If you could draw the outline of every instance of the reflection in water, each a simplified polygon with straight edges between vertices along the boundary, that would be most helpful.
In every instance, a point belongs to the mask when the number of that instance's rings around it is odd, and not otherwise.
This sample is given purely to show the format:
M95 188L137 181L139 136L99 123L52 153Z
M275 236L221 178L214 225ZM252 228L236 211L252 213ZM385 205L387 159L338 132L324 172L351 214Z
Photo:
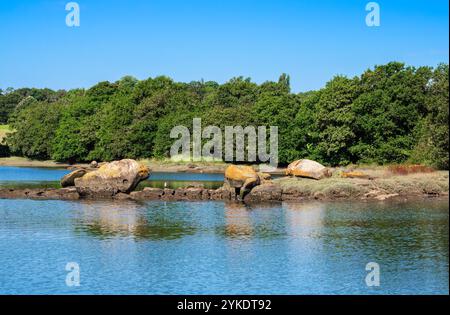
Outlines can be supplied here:
M95 236L103 238L131 236L137 239L152 239L156 240L165 239L173 239L180 238L186 235L191 235L195 233L195 227L180 216L169 212L173 204L167 203L143 204L132 201L109 202L93 201L80 202L80 216L77 220L77 230L82 231Z
M433 265L443 252L448 256L448 211L442 211L442 202L430 200L415 203L398 201L383 203L369 203L365 205L364 211L348 203L344 204L327 204L326 218L324 223L326 228L321 234L324 241L328 246L328 250L338 255L336 248L345 253L358 254L362 257L370 257L374 260L389 261L404 261L407 269L406 262L419 258L414 256L419 255L423 263ZM424 248L428 249L426 254L422 253ZM442 237L432 237L438 234Z
M225 235L231 237L251 237L254 231L253 230L252 224L249 211L251 210L244 204L236 202L228 202L224 204L225 211L224 215L225 219Z
M284 203L286 224L286 228L288 228L288 233L293 236L298 237L313 237L319 234L324 224L325 209L326 207L324 203L314 202L308 203Z
M378 203L350 202L283 204L249 206L219 202L171 202L155 201L142 203L110 201L73 201L0 200L0 294L271 294L448 294L449 216L448 199L403 203ZM64 267L68 261L79 262L82 270L82 286L75 289L66 287ZM381 287L368 289L364 280L367 274L365 267L368 262L378 262L381 268Z
M280 213L282 210L279 204L270 204L248 205L243 203L233 202L226 202L224 205L224 225L218 227L218 234L227 237L243 239L248 239L248 240L256 238L261 239L272 239L286 236L286 231L282 220L280 222Z

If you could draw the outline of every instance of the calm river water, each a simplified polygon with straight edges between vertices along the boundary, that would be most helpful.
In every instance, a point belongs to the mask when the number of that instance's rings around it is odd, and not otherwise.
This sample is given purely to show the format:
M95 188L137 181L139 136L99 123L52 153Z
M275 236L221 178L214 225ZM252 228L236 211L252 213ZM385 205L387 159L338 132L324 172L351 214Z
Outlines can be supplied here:
M449 294L449 211L448 200L373 203L347 202L325 203L288 203L248 207L243 205L218 202L162 202L58 201L0 200L0 294L287 294ZM365 280L368 273L365 268L372 261L380 266L380 287L368 287ZM76 263L80 269L80 286L66 286L66 263ZM5 168L0 168L0 181L7 179Z

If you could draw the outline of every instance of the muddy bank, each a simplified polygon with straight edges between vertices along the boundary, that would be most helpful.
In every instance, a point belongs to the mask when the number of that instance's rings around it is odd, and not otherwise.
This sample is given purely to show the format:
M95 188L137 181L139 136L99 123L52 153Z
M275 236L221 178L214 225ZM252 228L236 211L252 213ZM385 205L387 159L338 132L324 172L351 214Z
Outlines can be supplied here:
M31 160L26 158L18 157L6 157L4 158L0 158L0 166L21 167L25 167L48 168L68 168L72 165L65 163L61 163L49 160L45 161L35 160ZM77 167L87 167L89 164L76 164Z

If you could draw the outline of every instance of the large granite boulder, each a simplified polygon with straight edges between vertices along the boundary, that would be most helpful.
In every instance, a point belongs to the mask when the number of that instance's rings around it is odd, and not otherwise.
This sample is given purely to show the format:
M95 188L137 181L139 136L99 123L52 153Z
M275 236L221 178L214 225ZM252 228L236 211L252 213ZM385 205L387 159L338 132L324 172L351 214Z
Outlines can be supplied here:
M225 187L230 189L240 200L243 200L245 195L254 187L260 184L260 177L256 171L252 167L248 166L242 166L230 165L225 172Z
M329 169L317 162L311 160L305 159L301 159L303 160L298 160L292 163L288 166L286 171L286 175L300 177L310 178L318 180L331 176Z
M89 172L83 176L75 179L75 186L79 194L83 196L93 195L108 196L113 196L119 193L129 193L135 189L139 182L148 178L150 174L149 168L131 159L122 160L104 164L94 171Z
M267 182L253 188L245 197L244 202L265 202L282 201L282 188L278 185L273 183Z
M88 172L84 169L78 169L64 176L60 181L60 183L63 188L75 186L75 179L78 178L82 177Z

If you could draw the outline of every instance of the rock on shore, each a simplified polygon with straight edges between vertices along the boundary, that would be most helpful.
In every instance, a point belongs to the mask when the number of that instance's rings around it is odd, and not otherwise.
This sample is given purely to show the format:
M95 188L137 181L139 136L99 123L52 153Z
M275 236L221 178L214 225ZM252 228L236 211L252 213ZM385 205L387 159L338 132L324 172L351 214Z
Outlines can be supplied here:
M448 196L449 186L449 171L441 171L403 175L387 174L375 176L362 176L368 173L345 171L341 174L335 171L333 176L316 180L303 176L288 176L272 180L268 174L257 173L253 169L246 167L230 167L224 184L221 188L214 190L195 185L184 188L172 189L146 188L141 191L133 191L139 182L149 176L149 169L133 160L123 160L116 162L101 164L95 169L86 169L86 174L75 173L62 180L69 186L73 180L76 187L57 189L0 189L0 198L33 199L52 199L73 200L81 198L106 198L118 200L151 200L174 201L228 200L238 199L249 203L266 202L299 201L310 199L325 200L347 199L374 200L386 200L391 198ZM322 174L327 174L322 168Z
M47 200L76 200L80 198L80 196L77 191L75 187L66 188L58 189L54 188L38 189L0 189L0 199L33 199L40 200L38 199Z
M383 181L355 179L329 179L318 182L310 180L306 183L304 179L285 179L264 183L255 187L245 196L243 201L247 203L294 201L301 201L314 199L319 200L355 199L364 200L377 200L381 201L393 198L448 196L448 176L442 176L433 188L426 178L426 183L415 183L407 182L403 185L393 186L391 182L383 183ZM104 198L118 200L154 201L158 200L165 201L232 201L236 199L236 194L223 187L215 190L203 188L192 188L164 189L147 187L140 191L134 191L130 193L118 193L114 195L94 195L99 199ZM80 195L75 187L58 189L0 189L0 199L36 199L41 200L45 199L74 200L80 199L87 196Z
M332 176L329 170L318 162L306 159L302 160L298 160L292 163L287 167L286 174L292 176L310 178L318 180Z
M75 186L79 194L83 196L113 196L119 193L129 193L135 189L139 182L148 178L150 174L150 170L145 166L131 159L122 160L104 164L95 170L87 173L83 176L74 179Z
M225 182L224 189L230 190L230 193L237 196L239 200L243 200L246 194L250 192L252 188L260 184L260 178L256 172L252 167L248 166L242 166L230 165L225 172Z
M78 178L83 177L87 172L87 170L85 169L78 169L64 176L60 181L61 186L64 188L68 187L75 186L75 179Z

